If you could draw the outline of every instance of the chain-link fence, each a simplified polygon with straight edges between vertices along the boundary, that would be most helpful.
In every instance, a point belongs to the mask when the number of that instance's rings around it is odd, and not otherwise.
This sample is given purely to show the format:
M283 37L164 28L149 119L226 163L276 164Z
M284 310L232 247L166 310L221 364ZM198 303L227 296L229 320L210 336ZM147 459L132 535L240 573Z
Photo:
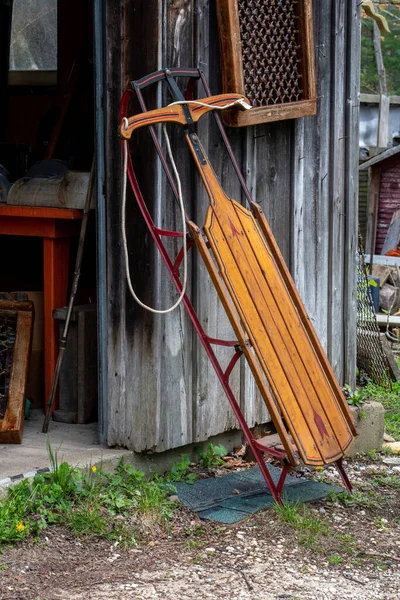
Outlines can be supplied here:
M387 361L384 353L380 336L380 331L376 319L369 281L361 241L357 253L357 365L359 370L366 372L369 377L377 384L390 387L390 377L387 365Z

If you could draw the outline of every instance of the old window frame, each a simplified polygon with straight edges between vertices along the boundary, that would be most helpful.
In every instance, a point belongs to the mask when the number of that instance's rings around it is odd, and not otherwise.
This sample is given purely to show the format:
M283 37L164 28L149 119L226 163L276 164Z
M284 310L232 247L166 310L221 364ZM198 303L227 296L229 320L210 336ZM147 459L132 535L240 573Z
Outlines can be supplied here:
M58 70L58 0L53 0L54 6L56 26L52 34L55 35L54 41L55 53L53 57L54 64L53 68L45 68L41 67L37 68L32 67L28 68L23 68L12 66L11 61L11 46L15 41L14 20L15 12L21 8L18 5L18 1L14 0L12 8L11 38L10 43L10 58L8 74L8 84L12 86L54 86L57 84ZM38 14L33 23L41 18L40 5L44 2L40 0L36 0ZM32 23L27 22L26 27L28 28ZM36 58L39 56L34 54L31 57Z
M296 101L258 107L254 107L251 111L240 111L234 110L224 111L223 119L225 124L229 126L238 127L253 125L260 123L296 118L316 114L316 93L314 47L312 11L312 0L297 0L299 23L299 55L301 67L303 99ZM222 85L224 93L239 93L246 96L246 88L244 79L241 35L240 30L238 0L217 0L217 11L221 56Z

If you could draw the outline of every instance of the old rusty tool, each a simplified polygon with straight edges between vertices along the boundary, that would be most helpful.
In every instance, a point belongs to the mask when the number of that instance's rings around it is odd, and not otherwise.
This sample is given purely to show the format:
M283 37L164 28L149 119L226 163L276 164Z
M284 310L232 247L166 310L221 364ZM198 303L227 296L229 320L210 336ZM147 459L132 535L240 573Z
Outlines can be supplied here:
M304 464L316 466L335 463L347 489L351 492L351 485L343 468L342 459L352 443L357 432L345 398L311 323L262 210L251 198L217 115L217 122L250 207L250 211L225 194L195 131L194 124L204 114L217 105L227 105L239 95L228 94L204 98L199 105L191 101L192 81L200 79L208 95L209 88L201 70L170 69L150 75L133 84L143 110L147 110L140 89L156 81L166 81L175 102L169 106L133 116L121 123L120 136L127 141L137 129L157 123L173 122L183 125L185 139L210 200L203 228L188 220L191 237L190 246L196 246L205 264L237 338L234 342L211 338L204 331L191 303L185 293L183 302L229 400L273 497L280 503L282 490L287 473L302 460ZM241 354L245 356L278 434L255 440L229 383L231 373ZM182 260L182 250L172 262L161 239L166 235L181 236L179 232L166 232L156 227L144 202L129 157L127 171L136 199L178 291L183 290L178 271ZM234 353L227 369L223 370L213 350L212 345L234 346ZM277 484L273 481L264 461L264 454L283 460L282 474ZM175 188L173 179L154 131L151 132L171 186ZM190 77L186 102L174 79L181 76ZM121 116L125 116L129 95L128 91L122 99Z
M95 166L93 160L90 174L83 213L83 216L81 225L73 280L71 290L64 327L59 344L59 352L48 401L47 408L43 425L42 432L47 433L52 412L55 396L57 389L63 358L66 347L70 321L78 286L79 281L88 220L93 193L95 177Z

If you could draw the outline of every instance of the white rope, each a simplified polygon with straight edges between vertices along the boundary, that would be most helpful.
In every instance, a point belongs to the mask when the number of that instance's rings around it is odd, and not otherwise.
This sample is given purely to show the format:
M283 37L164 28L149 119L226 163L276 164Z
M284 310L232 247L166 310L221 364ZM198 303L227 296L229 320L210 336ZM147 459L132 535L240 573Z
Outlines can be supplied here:
M252 106L246 102L244 98L240 98L228 104L223 106L219 106L210 104L203 102L191 100L183 101L177 101L170 104L167 106L181 105L185 104L186 105L192 104L200 106L212 108L214 110L225 110L232 107L236 106L240 106L247 110L251 110Z
M124 139L123 144L123 170L122 193L122 236L126 275L129 291L136 302L145 309L155 314L166 314L171 312L177 308L182 301L186 292L187 284L187 233L185 211L183 202L181 182L177 168L172 153L169 137L166 130L166 125L163 123L163 132L166 142L167 151L177 183L178 195L182 219L183 245L183 267L184 271L182 291L178 299L172 307L164 310L157 310L143 303L136 294L133 288L130 274L128 249L126 231L126 206L127 184L127 168L129 147L128 146L128 140ZM251 109L251 105L242 98L223 106L217 106L198 101L177 101L168 105L170 106L188 104L193 104L211 108L217 110L224 110L239 105L248 110ZM127 118L123 118L122 121L125 129L128 129L129 123Z
M122 236L126 275L129 291L136 302L145 309L155 314L166 314L171 312L179 306L186 292L187 282L187 233L185 213L182 197L181 183L176 166L175 162L173 158L169 139L165 129L165 125L163 125L163 130L166 137L166 142L168 154L176 177L178 190L178 198L180 206L182 218L183 246L183 265L184 271L182 291L178 299L172 307L164 310L157 310L143 303L138 297L134 291L130 275L128 250L126 232L126 203L127 181L127 166L129 149L127 140L124 140L123 147L124 151L122 197ZM125 129L128 125L128 120L124 117L123 122Z

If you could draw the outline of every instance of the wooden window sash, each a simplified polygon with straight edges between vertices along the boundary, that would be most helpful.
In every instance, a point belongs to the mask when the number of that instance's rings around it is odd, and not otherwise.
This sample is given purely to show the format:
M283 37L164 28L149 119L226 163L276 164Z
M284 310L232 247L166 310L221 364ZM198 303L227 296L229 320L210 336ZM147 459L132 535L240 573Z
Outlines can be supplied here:
M299 44L298 53L300 63L302 90L302 99L294 101L255 107L250 111L227 110L222 114L225 125L237 127L253 125L260 123L308 116L316 113L316 93L313 28L312 17L312 0L292 0L297 6L299 20L298 35ZM244 78L243 59L239 17L238 0L217 0L217 10L221 55L222 84L224 93L238 93L246 95L246 87ZM260 0L260 3L268 3L268 0Z

